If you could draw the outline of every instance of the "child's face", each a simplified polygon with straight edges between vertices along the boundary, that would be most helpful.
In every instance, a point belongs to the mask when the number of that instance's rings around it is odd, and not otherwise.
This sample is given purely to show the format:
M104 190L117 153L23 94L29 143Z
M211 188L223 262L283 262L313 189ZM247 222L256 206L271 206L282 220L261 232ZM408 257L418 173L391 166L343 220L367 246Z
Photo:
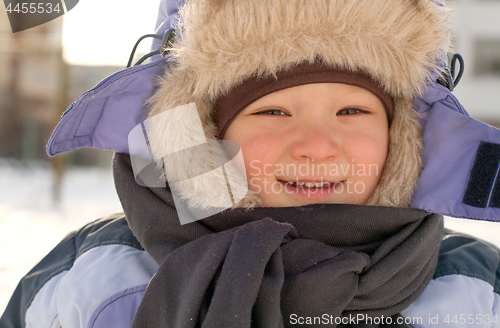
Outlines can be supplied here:
M240 112L227 129L224 139L237 142L242 148L249 188L262 196L267 207L300 206L315 203L333 203L364 204L376 188L387 157L389 132L386 113L383 105L379 98L365 89L350 85L334 83L320 83L303 85L278 91L260 98ZM309 183L330 182L320 188ZM286 182L294 182L293 186Z

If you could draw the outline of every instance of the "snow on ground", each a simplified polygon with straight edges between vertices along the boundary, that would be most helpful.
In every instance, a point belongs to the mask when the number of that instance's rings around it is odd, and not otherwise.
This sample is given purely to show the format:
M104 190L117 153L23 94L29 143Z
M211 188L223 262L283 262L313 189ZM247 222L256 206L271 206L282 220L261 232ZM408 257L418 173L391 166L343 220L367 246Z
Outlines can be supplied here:
M4 310L10 297L20 279L68 233L101 216L120 211L121 207L114 186L110 169L94 168L73 168L68 170L64 176L61 203L57 206L53 204L51 191L53 176L49 165L30 165L23 168L20 163L1 160L0 166L0 315ZM445 222L448 228L468 233L500 246L500 223L447 218Z
M89 168L74 168L67 171L63 179L61 203L57 206L52 203L52 171L49 165L31 165L23 168L19 162L12 162L0 161L0 315L2 314L10 298L20 279L58 243L68 233L79 228L85 224L107 214L122 211L114 186L110 169Z

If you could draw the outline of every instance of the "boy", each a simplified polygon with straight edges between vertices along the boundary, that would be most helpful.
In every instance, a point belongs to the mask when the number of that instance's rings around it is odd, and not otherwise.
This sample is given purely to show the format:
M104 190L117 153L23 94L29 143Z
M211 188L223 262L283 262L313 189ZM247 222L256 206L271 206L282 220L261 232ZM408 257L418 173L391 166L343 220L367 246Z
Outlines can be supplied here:
M180 12L180 34L169 57L169 63L151 99L147 129L149 145L157 163L170 154L217 139L237 142L245 159L241 168L225 167L226 185L210 172L185 181L179 177L206 164L183 156L166 171L167 188L139 186L130 157L116 144L105 145L117 151L113 163L116 186L126 214L100 220L69 236L23 280L1 323L8 327L37 326L41 321L52 327L288 327L296 326L385 327L478 326L490 327L497 324L498 298L495 287L499 257L497 249L468 237L448 235L444 242L442 215L432 213L431 201L415 208L426 185L421 182L435 162L423 152L422 125L429 131L432 121L417 118L416 97L430 100L448 45L447 9L432 1L330 1L324 0L218 1L190 0ZM100 100L99 92L109 84L104 83L93 94L101 109L94 113L91 102L78 101L54 133L48 152L84 145L90 134L99 143L99 122L111 96ZM232 197L250 189L232 209L181 226L173 194L178 193L191 208L222 208L225 203L222 193L229 184ZM198 115L165 116L161 113L195 102ZM210 153L213 172L226 162L225 154L214 143ZM130 74L156 67L156 62L130 70ZM460 314L473 314L473 322L460 323ZM112 82L127 86L126 73ZM481 190L471 188L465 195L479 195ZM161 6L171 13L173 1ZM428 108L418 105L423 117ZM81 125L89 119L93 126ZM422 172L422 157L427 165ZM76 117L78 108L86 109Z
M389 132L388 116L382 102L378 97L367 90L353 85L336 83L317 83L297 86L278 91L262 97L242 110L229 125L223 137L236 142L241 146L250 187L261 195L266 206L299 206L314 203L332 203L365 204L377 185L387 157Z

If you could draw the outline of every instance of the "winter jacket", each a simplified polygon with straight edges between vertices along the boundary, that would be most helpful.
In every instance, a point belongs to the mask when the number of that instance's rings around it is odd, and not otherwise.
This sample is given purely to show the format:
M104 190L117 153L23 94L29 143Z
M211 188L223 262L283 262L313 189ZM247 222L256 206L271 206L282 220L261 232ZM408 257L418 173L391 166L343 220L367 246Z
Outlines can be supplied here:
M129 229L123 214L117 213L90 223L81 229L68 235L36 266L21 281L0 321L0 328L36 327L91 328L123 328L130 327L135 313L150 280L158 268L156 263L141 246ZM467 235L446 231L441 247L438 266L434 277L417 300L402 313L414 327L500 327L500 252L496 247ZM304 318L290 317L290 322L299 324Z

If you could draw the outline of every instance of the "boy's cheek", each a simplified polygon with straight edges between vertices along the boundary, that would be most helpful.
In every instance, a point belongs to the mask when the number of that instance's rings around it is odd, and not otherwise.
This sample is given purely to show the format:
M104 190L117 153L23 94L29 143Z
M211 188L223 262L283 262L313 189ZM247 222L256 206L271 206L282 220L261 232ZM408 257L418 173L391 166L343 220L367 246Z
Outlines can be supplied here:
M240 144L248 176L273 175L273 164L276 159L272 156L280 152L276 141L270 141L272 140L261 137L257 137L240 142Z
M259 194L263 193L262 192L262 187L259 182L260 179L255 177L252 177L248 179L248 181L249 189Z
M350 143L346 150L350 149L350 157L349 161L367 166L375 165L379 168L379 172L381 172L385 164L388 152L388 142L384 135L380 136L367 136L362 138L352 139L356 141Z
M248 161L246 165L246 169L247 177L248 181L253 180L255 184L261 184L268 179L267 177L271 176L273 172L273 165L269 163L266 163L258 159L253 159Z

